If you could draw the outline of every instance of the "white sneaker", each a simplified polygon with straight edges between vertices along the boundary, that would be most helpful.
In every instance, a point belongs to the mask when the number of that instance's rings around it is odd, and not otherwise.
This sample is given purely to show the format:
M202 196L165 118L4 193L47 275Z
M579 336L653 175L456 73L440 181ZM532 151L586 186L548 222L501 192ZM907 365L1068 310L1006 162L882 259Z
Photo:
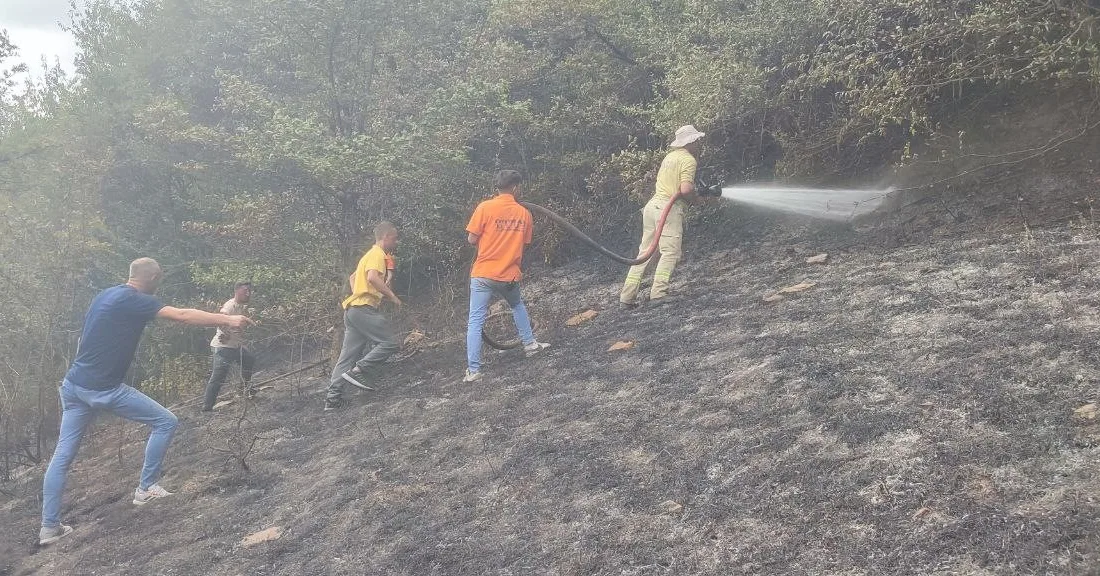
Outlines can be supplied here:
M467 369L463 381L465 383L470 383L478 381L482 378L482 374L479 372L473 372Z
M39 546L43 546L51 544L72 533L74 529L70 526L61 524L60 526L50 528L44 527L40 527Z
M375 389L368 385L368 376L362 372L354 370L355 369L343 373L341 376L343 380L364 391L372 391Z
M133 504L138 505L143 505L155 499L173 495L158 484L155 484L144 490L139 487L135 490L135 494Z
M550 347L549 343L538 342L537 341L528 345L524 345L525 356L529 358L534 356L538 354L542 351Z

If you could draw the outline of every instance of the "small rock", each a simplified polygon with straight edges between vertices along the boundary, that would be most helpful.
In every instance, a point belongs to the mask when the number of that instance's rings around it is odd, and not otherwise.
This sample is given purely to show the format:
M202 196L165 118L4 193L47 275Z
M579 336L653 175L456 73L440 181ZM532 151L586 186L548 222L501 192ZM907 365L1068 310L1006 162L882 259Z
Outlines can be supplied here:
M779 290L777 294L790 294L805 291L816 286L816 282L807 281L803 281L798 284L786 287Z
M618 341L609 347L608 352L626 350L633 348L635 344L633 341Z
M826 264L829 258L829 253L822 253L808 258L804 261L808 264Z
M566 326L577 326L595 318L598 314L597 311L589 309L574 316L568 319L565 323Z
M404 340L403 345L404 348L409 348L415 346L421 342L425 337L424 333L418 330L414 330L408 334Z
M241 544L244 547L249 547L261 543L280 539L284 532L284 528L277 526L275 526L270 528L251 534L242 539Z
M1095 403L1089 403L1074 409L1073 414L1074 418L1081 421L1091 421L1096 419L1098 414L1098 405Z
M661 503L660 507L668 513L673 514L680 512L684 508L681 504L673 500L668 500Z

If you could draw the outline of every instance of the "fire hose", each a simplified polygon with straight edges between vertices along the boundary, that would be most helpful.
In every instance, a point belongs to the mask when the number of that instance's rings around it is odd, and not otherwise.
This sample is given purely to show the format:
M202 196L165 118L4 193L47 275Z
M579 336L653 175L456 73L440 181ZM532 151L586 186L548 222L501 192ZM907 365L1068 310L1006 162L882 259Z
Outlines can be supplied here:
M683 194L678 191L667 203L662 210L656 223L651 243L634 258L623 256L608 249L587 235L564 218L546 207L526 202L519 202L523 206L533 212L546 217L581 241L605 256L616 262L630 266L646 263L656 252L667 217L674 205ZM493 338L483 328L482 339L491 347L498 350L508 350L517 348L523 343L518 340L503 342ZM694 191L700 196L709 197L721 196L721 187L696 180ZM486 321L502 313L504 311L490 314Z

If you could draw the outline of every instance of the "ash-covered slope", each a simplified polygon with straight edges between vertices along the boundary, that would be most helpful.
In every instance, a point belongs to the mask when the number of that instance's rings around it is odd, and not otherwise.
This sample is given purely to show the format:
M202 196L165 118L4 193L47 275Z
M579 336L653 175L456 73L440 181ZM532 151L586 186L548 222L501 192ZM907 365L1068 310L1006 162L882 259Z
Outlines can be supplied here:
M484 381L464 386L461 326L428 336L436 344L395 365L384 391L355 398L344 411L322 414L319 377L299 390L285 382L252 405L238 433L234 406L204 420L184 410L163 483L178 494L138 510L129 503L145 433L136 427L109 425L90 441L70 476L64 516L77 532L54 547L34 551L41 471L32 471L0 508L0 573L21 574L888 574L1100 574L1100 433L1081 407L1097 399L1100 310L1100 229L1084 219L1036 229L1011 223L969 229L894 246L845 230L759 235L747 227L723 240L697 240L677 277L682 303L627 313L613 308L621 271L588 260L534 278L527 288L529 304L554 348L531 361L509 353L490 354ZM247 473L217 450L257 437ZM817 284L769 305L761 297L805 279ZM276 525L282 538L245 547L241 538ZM580 327L564 328L563 320L590 307L601 313ZM806 264L805 257L829 251L828 264ZM629 350L607 352L617 340L635 343Z

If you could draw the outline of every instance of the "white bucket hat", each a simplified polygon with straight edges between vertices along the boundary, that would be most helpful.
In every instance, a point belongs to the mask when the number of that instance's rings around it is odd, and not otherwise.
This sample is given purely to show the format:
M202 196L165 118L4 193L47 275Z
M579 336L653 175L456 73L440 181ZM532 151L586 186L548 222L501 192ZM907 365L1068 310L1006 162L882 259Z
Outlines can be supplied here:
M675 133L675 138L670 145L670 147L676 148L685 146L692 143L705 136L705 133L699 131L692 125L686 125L677 129Z

